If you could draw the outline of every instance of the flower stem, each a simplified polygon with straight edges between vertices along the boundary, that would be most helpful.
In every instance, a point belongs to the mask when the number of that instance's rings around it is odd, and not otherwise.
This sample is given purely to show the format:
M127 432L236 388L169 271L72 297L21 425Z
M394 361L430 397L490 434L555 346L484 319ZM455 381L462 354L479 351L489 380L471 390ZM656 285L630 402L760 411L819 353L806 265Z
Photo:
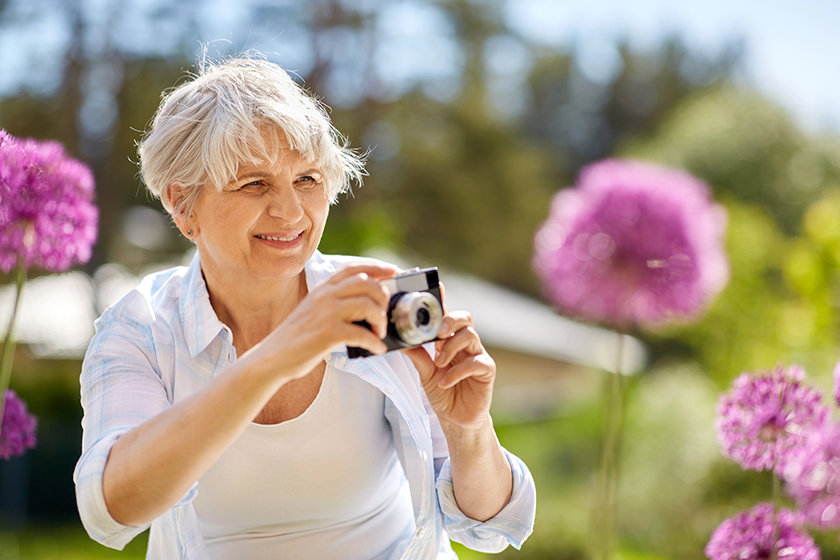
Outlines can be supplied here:
M625 384L622 373L624 336L619 332L616 348L616 365L613 372L607 372L604 386L605 396L601 455L596 490L593 525L593 547L596 559L609 560L613 555L617 520L619 477L619 459L621 443Z
M13 331L19 304L24 284L26 280L26 269L24 265L23 257L19 257L16 279L16 294L11 315L4 340L2 351L0 355L0 430L2 430L2 420L5 409L6 399L6 393L9 386L14 355L15 347L15 342L13 336Z
M777 560L778 554L779 526L779 513L781 501L781 479L774 469L771 473L773 484L773 502L774 506L773 519L773 537L771 549L771 560Z

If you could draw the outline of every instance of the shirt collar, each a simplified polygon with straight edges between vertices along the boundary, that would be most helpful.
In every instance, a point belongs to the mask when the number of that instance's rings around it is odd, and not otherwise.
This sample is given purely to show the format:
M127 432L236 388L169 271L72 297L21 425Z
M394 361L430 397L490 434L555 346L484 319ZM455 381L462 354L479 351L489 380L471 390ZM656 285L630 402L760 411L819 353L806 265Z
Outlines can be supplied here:
M194 357L204 350L226 327L218 318L210 303L209 295L201 269L199 253L197 250L183 279L184 287L179 304L182 323L185 337L191 357ZM305 266L307 288L311 289L325 281L336 272L336 267L317 250Z
M179 304L181 320L184 331L184 335L191 357L195 357L206 348L225 327L218 318L210 303L209 294L201 270L199 254L197 250L183 279L183 289Z
M305 266L305 270L307 285L307 289L310 290L330 278L336 271L334 264L324 257L317 249Z

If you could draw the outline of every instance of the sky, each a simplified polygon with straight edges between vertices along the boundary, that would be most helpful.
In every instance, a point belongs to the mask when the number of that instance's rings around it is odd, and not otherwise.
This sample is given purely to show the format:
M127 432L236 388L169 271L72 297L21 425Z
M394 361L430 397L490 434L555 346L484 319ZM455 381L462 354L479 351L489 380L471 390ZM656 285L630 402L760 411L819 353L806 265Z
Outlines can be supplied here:
M577 44L599 46L625 37L636 50L652 49L664 37L676 33L682 36L688 46L710 53L718 52L727 41L742 37L745 47L745 81L787 107L799 124L813 132L827 131L840 132L840 16L840 0L639 0L592 0L585 2L562 0L507 0L507 16L512 26L524 35L548 44L565 45Z

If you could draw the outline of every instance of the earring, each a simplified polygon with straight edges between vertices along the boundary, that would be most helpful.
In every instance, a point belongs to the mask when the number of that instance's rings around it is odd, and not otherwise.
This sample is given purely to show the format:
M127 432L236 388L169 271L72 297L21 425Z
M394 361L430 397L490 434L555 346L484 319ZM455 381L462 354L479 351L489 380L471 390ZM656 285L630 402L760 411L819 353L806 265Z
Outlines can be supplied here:
M190 236L192 236L194 232L192 229L188 229L187 231L187 235Z

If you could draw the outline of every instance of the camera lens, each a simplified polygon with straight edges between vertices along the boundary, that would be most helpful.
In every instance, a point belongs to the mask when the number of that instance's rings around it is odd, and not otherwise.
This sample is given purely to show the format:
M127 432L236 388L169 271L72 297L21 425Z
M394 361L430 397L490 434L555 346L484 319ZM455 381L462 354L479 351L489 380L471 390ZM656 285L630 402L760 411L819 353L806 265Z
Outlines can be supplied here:
M426 326L430 320L430 315L428 310L424 307L417 310L417 320L418 324Z
M442 323L442 309L438 300L431 294L427 292L410 292L403 295L396 303L392 312L392 319L398 335L404 342L410 345L419 345L432 340L436 337Z

